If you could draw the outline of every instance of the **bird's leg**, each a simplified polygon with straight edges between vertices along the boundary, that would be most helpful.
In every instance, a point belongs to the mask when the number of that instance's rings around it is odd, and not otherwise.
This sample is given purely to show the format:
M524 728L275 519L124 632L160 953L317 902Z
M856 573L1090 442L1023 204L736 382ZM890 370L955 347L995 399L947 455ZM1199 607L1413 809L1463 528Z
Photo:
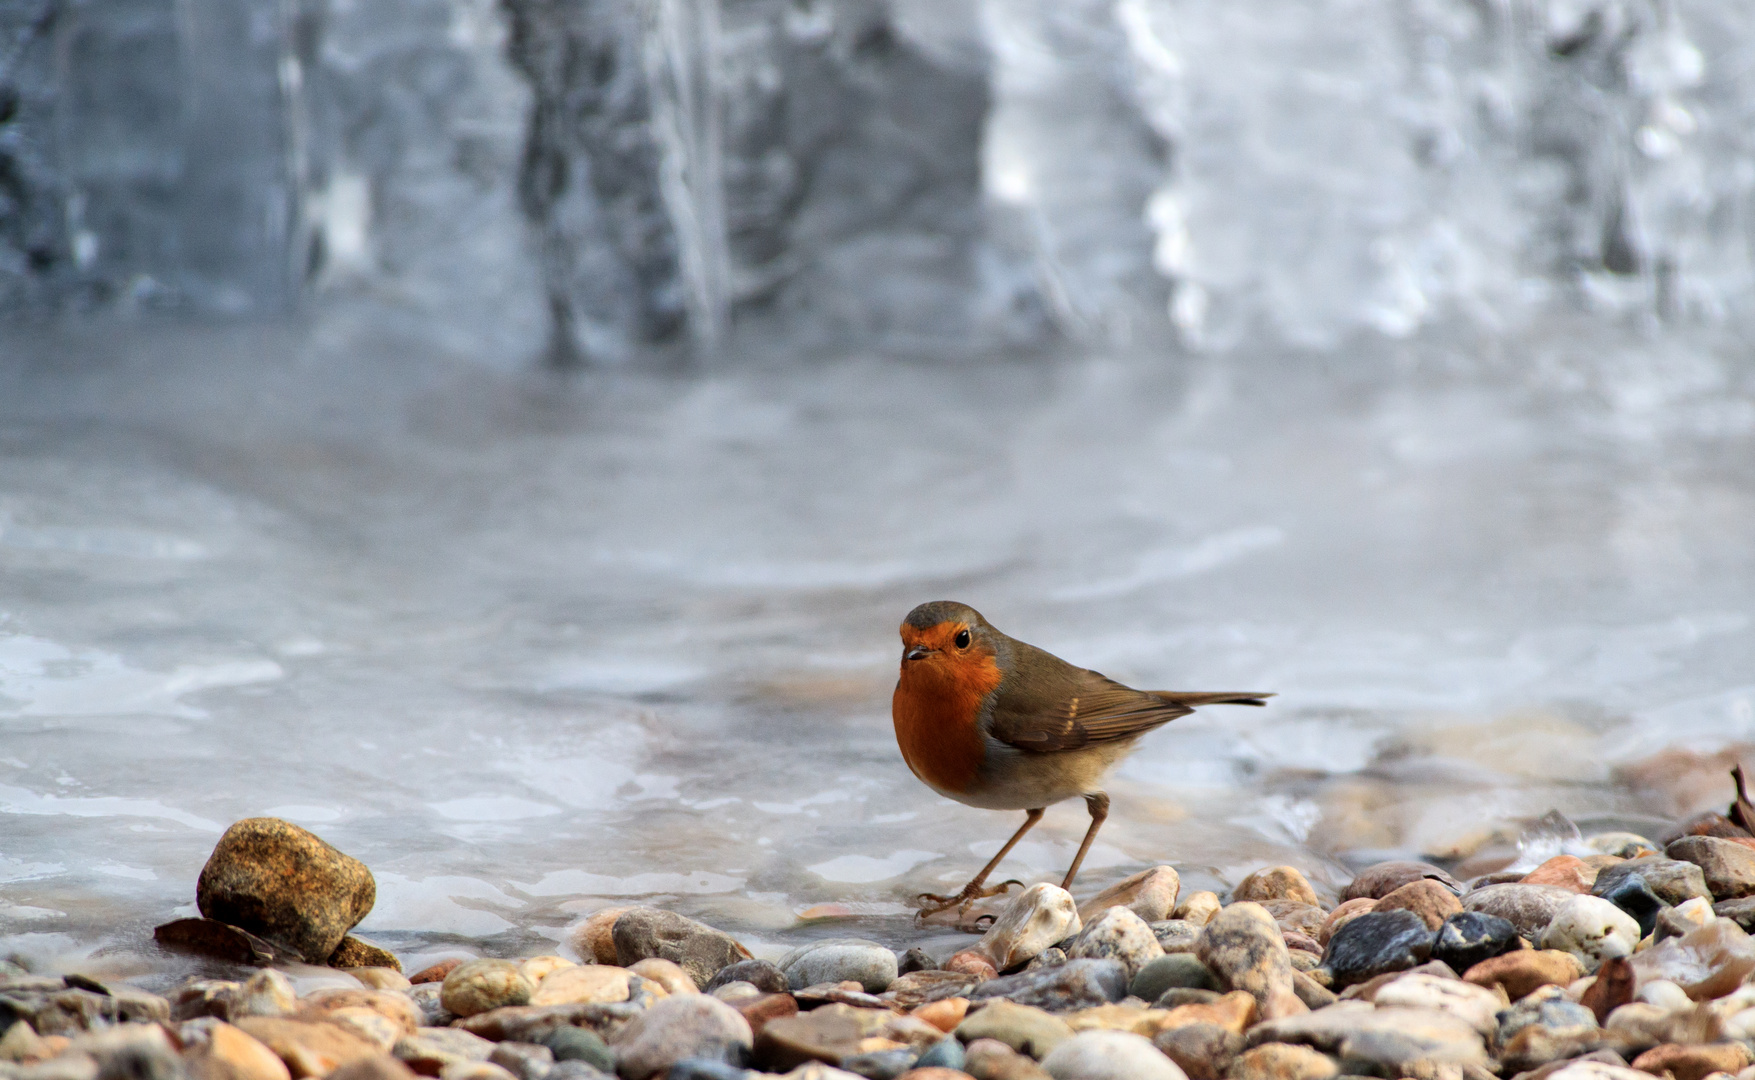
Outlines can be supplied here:
M1105 792L1098 792L1084 796L1092 819L1091 823L1078 851L1060 888L1069 889L1099 829L1106 819L1110 802L1109 798Z
M917 895L916 900L922 904L918 915L924 917L957 906L964 909L975 900L1004 893L1011 884L1023 885L1019 881L1009 880L991 888L984 888L984 881L1019 841L1043 816L1046 808L1028 809L1026 820L998 852L958 894L949 896L926 893Z

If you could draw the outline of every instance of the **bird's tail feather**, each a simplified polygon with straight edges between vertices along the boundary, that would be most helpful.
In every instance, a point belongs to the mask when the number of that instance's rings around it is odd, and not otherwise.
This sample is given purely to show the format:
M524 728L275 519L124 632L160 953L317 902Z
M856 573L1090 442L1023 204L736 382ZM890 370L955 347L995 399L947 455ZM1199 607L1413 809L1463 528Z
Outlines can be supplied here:
M1152 696L1171 703L1191 707L1215 704L1225 704L1263 706L1267 703L1265 699L1276 695L1272 693L1244 692L1199 692L1153 691Z

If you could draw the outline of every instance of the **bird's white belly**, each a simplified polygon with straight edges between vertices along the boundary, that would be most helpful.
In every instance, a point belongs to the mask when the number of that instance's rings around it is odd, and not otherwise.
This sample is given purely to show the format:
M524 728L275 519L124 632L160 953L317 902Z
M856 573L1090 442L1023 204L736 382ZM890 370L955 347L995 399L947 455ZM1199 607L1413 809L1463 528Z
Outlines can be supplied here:
M1103 776L1133 748L1134 739L1107 743L1076 750L1041 753L1023 751L989 739L986 759L976 782L969 791L959 792L937 789L942 795L973 807L1001 810L1034 809L1102 790Z

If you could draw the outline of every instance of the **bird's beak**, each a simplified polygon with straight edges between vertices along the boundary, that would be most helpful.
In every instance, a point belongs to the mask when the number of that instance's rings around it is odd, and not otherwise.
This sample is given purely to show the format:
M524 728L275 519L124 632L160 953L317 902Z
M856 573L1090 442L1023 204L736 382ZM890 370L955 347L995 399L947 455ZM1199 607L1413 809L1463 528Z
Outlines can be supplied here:
M914 645L907 650L904 655L904 660L917 660L922 659L939 651L922 645Z

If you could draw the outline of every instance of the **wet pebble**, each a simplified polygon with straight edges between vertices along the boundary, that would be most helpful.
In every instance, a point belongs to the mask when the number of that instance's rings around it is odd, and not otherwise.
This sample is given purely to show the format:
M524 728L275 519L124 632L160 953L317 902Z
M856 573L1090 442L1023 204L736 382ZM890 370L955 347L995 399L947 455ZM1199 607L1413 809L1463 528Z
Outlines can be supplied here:
M1258 904L1243 902L1228 906L1204 928L1195 955L1212 972L1222 988L1247 992L1256 1000L1263 1016L1276 1017L1304 1011L1305 1007L1293 991L1291 962L1279 929L1265 909Z
M1292 900L1312 905L1319 905L1320 901L1305 876L1295 867L1283 865L1258 870L1245 877L1232 892L1233 903L1244 901Z
M1331 936L1323 960L1324 967L1332 974L1334 988L1339 990L1389 972L1407 970L1429 959L1434 935L1420 915L1406 909L1365 913L1349 921Z
M1028 961L1059 942L1078 933L1082 927L1076 904L1068 891L1051 884L1040 883L1031 886L1011 900L973 950L988 958L996 970L1002 971Z
M571 1025L559 1026L542 1038L541 1044L548 1048L556 1062L581 1061L603 1072L615 1072L615 1056L605 1041L591 1030Z
M789 987L795 990L821 983L851 981L858 982L867 993L882 993L899 975L898 957L891 949L876 942L854 937L815 942L793 949L778 961L778 966L787 978Z
M1455 893L1463 892L1462 884L1441 868L1428 863L1413 861L1386 861L1364 868L1341 893L1342 902L1362 898L1376 900L1411 882L1424 879L1437 881Z
M1593 893L1614 904L1637 922L1642 938L1654 932L1658 916L1669 906L1651 890L1645 879L1637 875L1631 875L1621 879L1605 893Z
M1206 922L1197 923L1189 920L1176 919L1163 921L1150 924L1161 949L1166 953L1193 952Z
M1222 905L1217 894L1210 891L1201 890L1189 894L1181 899L1170 916L1171 919L1185 921L1193 924L1197 927L1202 927L1221 911Z
M206 1042L184 1056L184 1063L192 1080L290 1080L290 1074L284 1062L264 1044L230 1024L215 1023Z
M1080 931L1066 952L1069 959L1116 959L1125 966L1130 980L1149 962L1165 955L1150 926L1130 908L1117 906L1104 909Z
M1142 966L1130 981L1128 995L1147 1001L1155 1001L1168 990L1175 988L1196 988L1216 991L1218 984L1211 971L1194 956L1187 953L1177 953L1157 957Z
M1716 998L1736 988L1755 970L1755 942L1731 920L1720 919L1677 938L1669 938L1635 954L1630 960L1640 984L1659 979L1676 982L1693 1000Z
M771 993L786 992L791 986L785 973L773 962L761 959L747 959L728 965L721 969L703 987L704 992L711 993L732 982L746 982L765 992Z
M1736 1041L1712 1045L1686 1045L1668 1044L1652 1048L1635 1058L1631 1064L1634 1069L1657 1077L1672 1076L1676 1080L1701 1080L1713 1073L1738 1073L1751 1065L1751 1053L1747 1046Z
M196 900L202 915L294 949L308 963L323 964L333 955L348 931L370 913L376 898L375 882L368 868L299 826L278 818L264 817L239 820L224 832L197 879Z
M615 947L614 963L624 967L651 957L672 961L686 971L697 986L707 986L719 971L730 965L750 958L749 952L732 936L673 912L649 908L631 908L615 918L610 935Z
M1430 930L1437 931L1448 917L1462 912L1462 906L1455 894L1441 883L1430 879L1421 879L1402 886L1376 901L1371 910L1378 912L1403 910L1410 911L1419 916Z
M554 1055L548 1047L540 1044L507 1041L496 1044L488 1059L490 1063L501 1066L520 1080L542 1080L555 1064Z
M688 1058L718 1058L738 1065L748 1060L753 1042L750 1026L736 1010L710 996L700 994L663 999L627 1023L613 1039L619 1074L626 1080L643 1080L663 1074L675 1062Z
M1532 938L1541 933L1561 908L1578 894L1559 887L1518 883L1501 883L1476 888L1461 898L1463 909L1494 915L1511 922L1523 937Z
M1600 871L1592 887L1592 894L1606 897L1627 879L1637 877L1664 903L1674 905L1695 897L1711 897L1701 868L1687 861L1661 856L1650 856L1631 860Z
M1577 856L1562 854L1550 858L1521 878L1522 883L1560 887L1576 893L1589 893L1599 872Z
M1715 900L1737 899L1755 894L1755 850L1732 840L1706 836L1685 836L1667 845L1665 852L1669 858L1682 860L1700 867L1707 889Z
M1541 936L1540 947L1571 953L1582 962L1587 972L1595 970L1606 959L1630 956L1640 938L1639 927L1635 920L1608 900L1590 895L1577 895L1560 909Z
M450 1012L460 1017L468 1017L502 1007L528 1004L535 990L514 961L498 959L479 959L460 965L447 975L442 985L441 1004Z
M1072 1036L1073 1032L1066 1022L1042 1009L1002 1000L992 1003L971 1014L956 1028L955 1037L965 1045L979 1039L994 1039L1021 1053L1039 1059L1061 1042Z
M1465 981L1485 987L1502 989L1511 1001L1518 1000L1545 985L1567 986L1585 974L1583 964L1570 953L1552 950L1519 950L1481 962L1462 974Z
M1042 1059L1042 1069L1056 1080L1187 1080L1182 1070L1143 1037L1133 1033L1113 1031L1088 1031L1079 1033L1057 1046Z
M1133 875L1101 891L1079 908L1081 919L1088 922L1110 907L1125 907L1147 923L1168 920L1175 909L1180 889L1180 880L1176 870L1168 866L1157 866Z
M1219 1080L1226 1075L1233 1059L1245 1048L1242 1035L1215 1024L1197 1022L1180 1025L1160 1031L1153 1039L1154 1046L1179 1066L1191 1080Z
M1339 1074L1339 1065L1334 1059L1308 1047L1289 1043L1269 1042L1249 1050L1239 1056L1227 1072L1227 1080L1329 1080Z
M1080 959L1055 967L992 979L978 984L970 994L972 1001L1003 997L1015 1002L1058 1012L1118 1001L1126 994L1128 978L1125 966L1113 959Z
M1447 918L1435 938L1431 954L1433 959L1440 960L1457 972L1465 972L1476 964L1522 946L1515 926L1507 920L1480 912L1464 911Z
M981 1039L969 1043L965 1052L965 1072L979 1080L1050 1080L1049 1075L1030 1058L995 1040Z

